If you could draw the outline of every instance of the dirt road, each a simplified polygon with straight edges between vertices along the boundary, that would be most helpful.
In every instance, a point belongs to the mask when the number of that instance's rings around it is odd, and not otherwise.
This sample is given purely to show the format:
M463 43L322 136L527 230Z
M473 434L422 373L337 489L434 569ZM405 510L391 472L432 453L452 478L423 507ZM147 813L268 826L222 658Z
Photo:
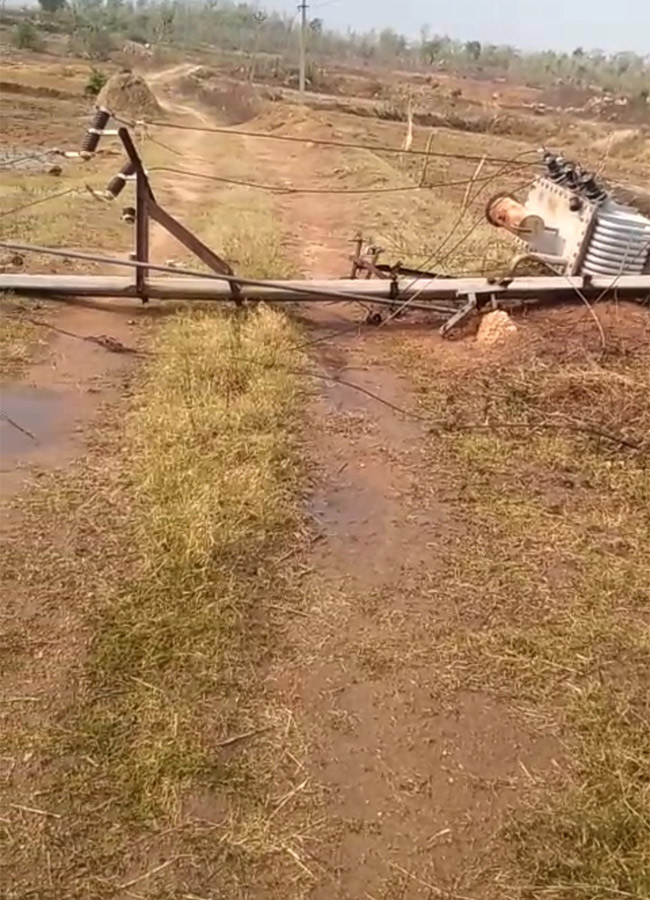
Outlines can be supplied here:
M309 450L318 474L310 509L321 537L310 560L314 570L306 592L311 599L305 614L286 623L293 654L270 677L270 690L278 690L293 713L308 745L308 774L324 791L329 836L318 857L324 868L310 895L318 900L396 897L413 900L478 885L480 898L489 896L480 874L496 861L489 858L491 843L521 783L549 766L557 747L554 741L529 734L513 721L506 707L474 690L446 690L435 652L436 635L447 633L456 621L457 610L445 598L442 561L461 524L443 485L432 484L424 469L422 424L394 409L415 409L413 389L390 365L390 351L382 334L365 331L362 335L341 335L314 348L313 354L325 375L342 376L386 399L387 406L351 388L332 383L321 388L311 413ZM344 274L352 235L340 224L359 220L359 199L336 195L313 197L283 198L278 207L296 237L294 251L306 276ZM339 160L336 153L318 148L290 149L248 138L245 149L252 166L273 183L326 185ZM346 312L325 306L310 313L317 323L360 319L360 310Z
M404 900L429 896L434 886L463 886L466 874L479 864L518 778L539 763L539 749L510 723L506 712L473 692L441 693L436 660L427 649L436 630L445 630L455 611L439 599L440 558L457 525L452 505L421 489L421 425L351 388L326 382L311 405L308 451L318 475L309 508L321 538L308 562L314 570L305 589L309 600L303 615L285 622L290 656L268 674L266 688L276 704L289 707L306 746L305 776L324 793L325 838L309 896L350 898L399 896ZM113 356L97 345L56 334L54 353L28 372L24 385L39 390L46 384L57 407L57 428L62 441L35 457L41 466L63 465L80 447L73 439L119 385L119 373L132 362L127 355ZM184 166L198 168L207 175L223 172L223 152L235 153L247 172L262 173L264 182L284 186L307 185L326 191L332 170L342 163L340 152L236 136L223 138L199 131L170 131L164 141ZM349 225L367 212L365 200L329 194L281 196L273 202L282 227L290 236L290 251L304 276L333 276L345 273L353 233ZM407 384L388 366L375 361L383 355L381 335L346 333L315 347L312 355L325 377L349 373L353 381L398 407L414 406ZM57 327L82 335L98 329L131 343L134 330L120 314L70 308L57 318ZM156 177L156 191L181 220L205 199L205 182L161 174ZM189 68L184 65L152 79L167 115L201 127L211 122L210 113L174 99L165 89ZM325 326L353 322L360 314L324 305L309 312L318 341ZM151 258L164 261L178 253L178 245L165 231L153 229ZM103 386L87 398L91 381Z
M429 649L434 632L446 629L455 611L439 598L440 557L457 525L452 505L422 489L421 424L353 389L324 381L311 407L308 447L317 483L308 506L321 539L308 560L313 572L304 588L308 601L303 614L285 622L288 657L267 674L266 689L274 704L290 708L306 748L305 775L323 793L324 840L313 875L310 896L347 898L400 896L403 900L431 895L429 884L458 887L479 863L523 768L530 772L539 761L538 747L514 728L504 710L471 692L444 693ZM62 466L83 448L83 434L107 399L115 399L121 376L134 357L109 353L103 347L56 332L46 362L32 366L19 390L17 418L23 418L30 404L51 403L53 408L31 424L42 439L50 416L55 418L58 441L43 441L22 460L48 467ZM224 154L234 154L242 168L267 183L283 186L308 185L327 192L332 170L343 163L340 151L183 130L166 132L163 140L180 166L215 175L223 172ZM274 197L273 204L296 265L304 275L333 276L346 272L353 223L373 212L365 198L323 194ZM413 407L408 385L385 362L381 335L359 334L348 331L313 348L313 358L325 377L343 374L397 407ZM123 314L69 307L57 315L57 328L83 336L99 330L132 345L137 328ZM206 182L159 173L155 189L174 214L187 220L206 199ZM180 66L151 80L169 117L201 127L213 121L209 112L179 101L167 90L189 67ZM314 339L319 340L330 325L354 323L360 312L324 305L309 312ZM177 255L180 248L167 232L153 229L152 259L164 261Z
M244 875L228 898L291 900L502 900L509 886L498 879L507 866L501 827L532 789L561 768L563 749L546 718L542 728L528 705L533 689L517 709L478 674L466 649L477 646L510 665L508 677L518 677L514 660L545 660L545 648L509 629L528 616L524 607L539 588L547 601L547 548L541 536L524 533L533 517L525 503L540 497L544 537L558 502L533 483L507 513L501 544L481 521L468 521L466 495L474 500L493 473L484 460L499 461L503 446L468 445L461 450L473 461L466 471L436 442L418 404L432 393L437 415L454 408L456 385L477 419L494 400L472 353L419 335L405 349L396 331L354 328L361 312L322 303L303 316L310 360L317 373L300 437L310 486L306 500L309 536L301 545L300 606L274 604L273 651L260 663L258 704L286 715L286 746L273 748L292 764L290 776L267 774L270 785L263 821L228 849ZM332 172L353 172L365 159L336 149L261 140L234 128L229 135L161 128L143 148L153 155L165 147L164 167L198 171L206 180L164 170L155 173L156 192L176 216L194 224L219 253L225 216L246 218L260 201L257 189L215 185L208 178L233 177L281 187L310 186L311 193L266 193L264 212L299 272L315 277L345 275L355 229L382 222L383 197L332 191ZM108 353L104 346L54 332L46 359L29 367L21 390L50 391L55 397L57 442L26 450L24 434L15 459L52 469L83 453L85 431L91 432L105 400L114 400L138 356ZM164 896L195 897L190 882L220 897L205 847L232 826L229 787L221 791L220 772L210 773L220 787L192 796L147 851L149 871L165 870ZM140 316L69 308L56 318L57 327L84 335L101 330L138 349ZM176 98L169 90L188 65L155 76L152 82L170 119L202 127L216 120L210 110ZM204 831L183 879L173 874L180 856L175 850L191 815ZM163 897L137 875L109 897ZM170 235L154 230L151 256L164 262L180 251ZM322 126L316 118L291 109L292 130L307 137ZM543 674L573 671L579 650L565 666L551 658ZM534 557L530 584L517 567L524 550ZM446 379L439 397L427 354L432 355ZM493 650L488 626L494 617L506 638ZM479 513L506 503L498 488ZM8 483L19 488L14 458ZM517 553L502 563L498 555L511 546ZM497 486L507 479L506 466L495 475ZM547 444L543 453L560 455L557 444ZM237 774L244 795L249 775ZM243 739L269 728L244 730ZM523 390L517 381L507 403Z

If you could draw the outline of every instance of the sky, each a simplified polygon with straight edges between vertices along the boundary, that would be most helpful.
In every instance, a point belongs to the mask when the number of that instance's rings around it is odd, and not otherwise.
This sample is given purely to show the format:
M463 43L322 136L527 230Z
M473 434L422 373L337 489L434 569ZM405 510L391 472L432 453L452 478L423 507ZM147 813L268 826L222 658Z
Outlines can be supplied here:
M308 0L310 4L309 16L322 18L326 26L339 29L369 30L390 27L410 37L418 37L422 24L429 24L432 33L446 34L458 40L479 40L486 43L509 44L524 50L549 49L569 51L578 46L588 49L602 49L608 52L634 51L643 55L650 54L650 0L437 0L334 0ZM295 11L299 0L260 0L260 5L268 9Z

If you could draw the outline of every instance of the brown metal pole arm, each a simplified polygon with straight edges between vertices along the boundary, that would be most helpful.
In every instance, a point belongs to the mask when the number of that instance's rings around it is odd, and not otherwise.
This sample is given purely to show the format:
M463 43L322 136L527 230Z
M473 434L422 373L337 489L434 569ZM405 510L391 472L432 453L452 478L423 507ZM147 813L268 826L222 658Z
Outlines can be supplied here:
M439 329L439 334L444 337L454 328L463 321L476 310L479 303L476 293L469 293L467 296L467 301L465 305L454 313Z
M194 234L159 205L155 199L151 186L140 157L127 128L121 126L117 132L128 156L135 168L137 188L142 215L142 229L146 228L148 236L148 223L145 225L148 218L153 219L203 262L209 268L219 274L234 276L234 272L230 265L210 249ZM231 282L230 287L234 302L238 305L242 304L241 287L235 282ZM146 239L146 249L148 262L148 239Z
M118 129L118 134L129 159L135 167L136 178L142 180L143 186L146 186L146 192L149 199L154 201L154 195L147 175L146 174L142 161L134 144L129 131L126 127L122 126Z
M354 255L351 258L352 266L349 278L355 279L357 276L359 265L359 260L361 259L363 247L363 237L361 233L358 233L355 238L351 241L355 247Z
M160 206L152 199L147 204L150 217L159 224L207 266L215 272L233 277L235 274L231 266L206 245L192 232ZM234 302L238 305L242 304L241 286L232 280L230 286Z
M142 263L149 263L149 206L154 203L154 196L140 157L127 128L122 126L118 130L118 134L134 171L135 176L136 210L135 233L135 249L136 259ZM137 269L135 280L136 293L145 304L149 301L146 290L147 285L148 271L146 267Z

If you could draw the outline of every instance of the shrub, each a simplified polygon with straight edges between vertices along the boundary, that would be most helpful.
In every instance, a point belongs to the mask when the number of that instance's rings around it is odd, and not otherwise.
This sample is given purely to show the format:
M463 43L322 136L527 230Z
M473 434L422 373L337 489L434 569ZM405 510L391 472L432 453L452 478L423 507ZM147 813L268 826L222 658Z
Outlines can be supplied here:
M32 23L27 21L18 23L13 30L12 39L14 46L19 49L31 50L35 52L41 52L44 48L44 42L42 36Z
M111 35L104 29L98 25L87 23L70 36L68 43L70 52L90 59L102 61L108 60L114 47Z
M91 96L97 96L101 91L108 79L108 76L102 71L92 67L88 80L84 89L84 94Z

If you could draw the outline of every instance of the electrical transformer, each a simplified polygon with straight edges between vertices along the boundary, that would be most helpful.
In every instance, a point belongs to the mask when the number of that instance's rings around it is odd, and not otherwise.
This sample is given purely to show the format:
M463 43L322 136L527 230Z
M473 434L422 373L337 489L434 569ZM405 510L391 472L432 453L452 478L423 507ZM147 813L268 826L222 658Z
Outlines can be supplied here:
M557 154L545 152L543 159L545 171L530 187L526 200L522 203L510 195L498 195L488 203L486 214L488 222L513 234L527 257L545 262L564 275L611 276L613 280L622 275L638 275L650 272L650 219L632 207L617 202L596 175Z

